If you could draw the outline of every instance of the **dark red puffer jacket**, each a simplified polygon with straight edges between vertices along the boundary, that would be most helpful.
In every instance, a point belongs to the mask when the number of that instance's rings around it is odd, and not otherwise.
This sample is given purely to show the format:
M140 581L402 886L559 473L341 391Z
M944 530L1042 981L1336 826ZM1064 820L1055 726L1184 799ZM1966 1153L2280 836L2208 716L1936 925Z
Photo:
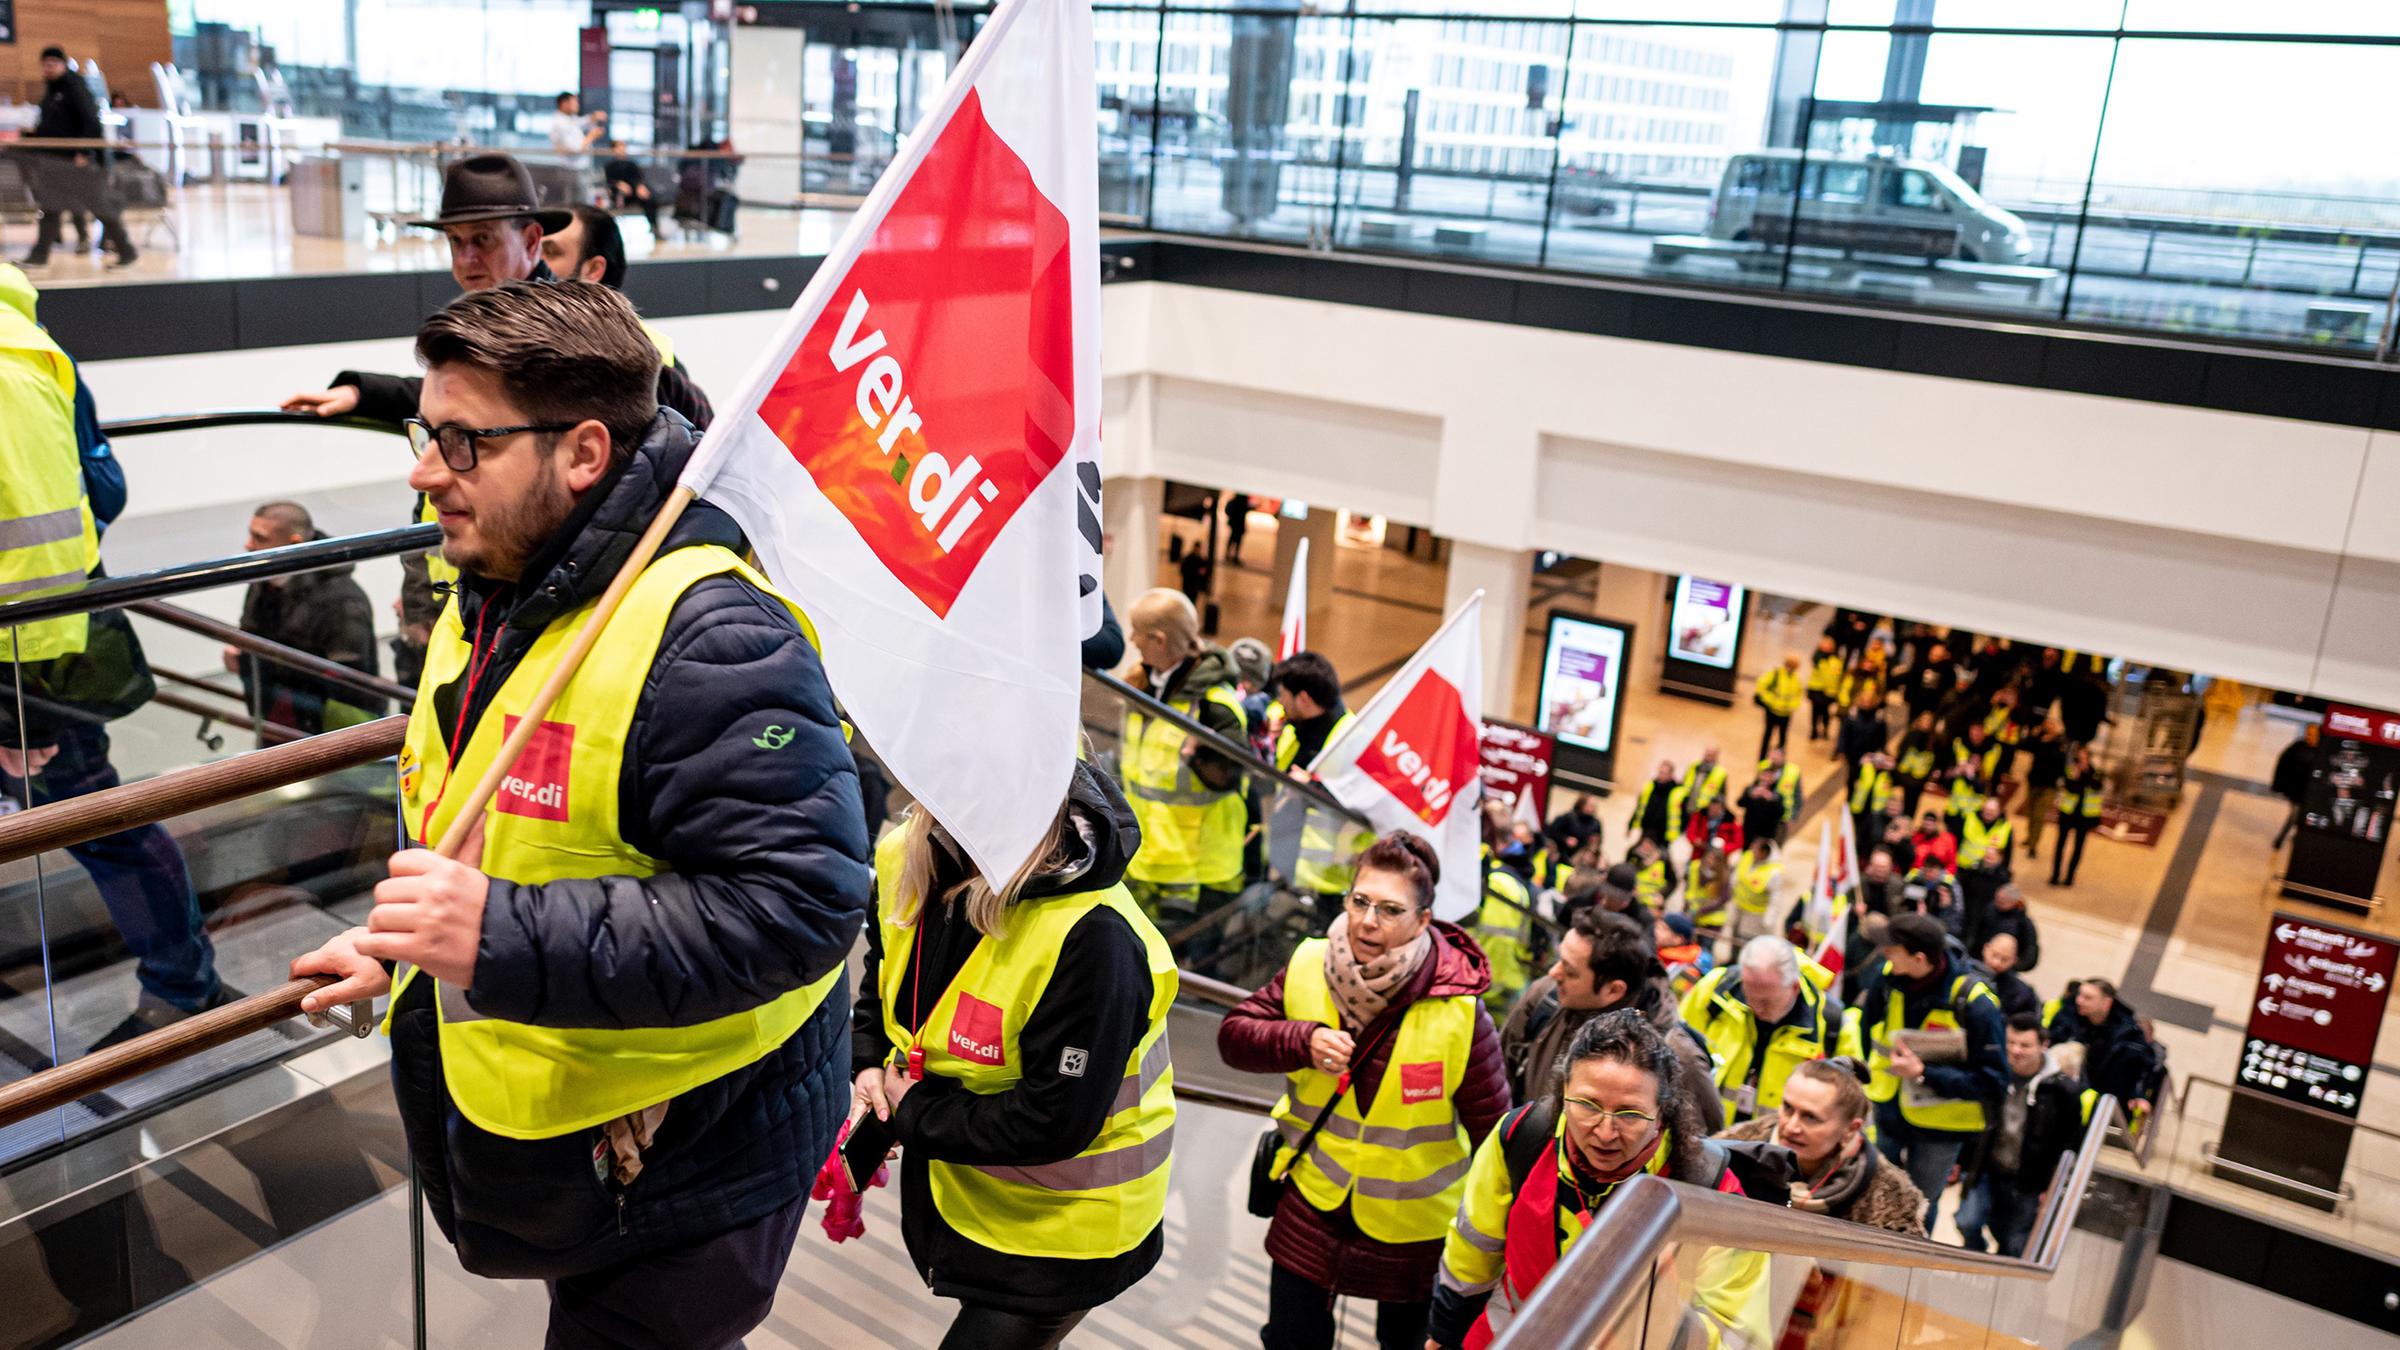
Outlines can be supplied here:
M1359 1232L1346 1205L1331 1213L1319 1211L1288 1185L1284 1190L1265 1243L1269 1259L1330 1293L1379 1301L1416 1302L1430 1299L1442 1247L1442 1240L1403 1244L1382 1243ZM1409 1004L1426 997L1480 996L1490 987L1489 963L1473 939L1455 924L1434 921L1434 953L1384 1015L1355 1037L1371 1049L1354 1071L1352 1090L1371 1103L1389 1064L1391 1033ZM1285 1074L1308 1066L1310 1034L1318 1024L1288 1020L1283 1013L1284 976L1281 972L1226 1016L1217 1037L1220 1054L1229 1067L1245 1072ZM1511 1106L1498 1035L1487 1012L1479 1005L1465 1077L1452 1099L1472 1145L1479 1143Z

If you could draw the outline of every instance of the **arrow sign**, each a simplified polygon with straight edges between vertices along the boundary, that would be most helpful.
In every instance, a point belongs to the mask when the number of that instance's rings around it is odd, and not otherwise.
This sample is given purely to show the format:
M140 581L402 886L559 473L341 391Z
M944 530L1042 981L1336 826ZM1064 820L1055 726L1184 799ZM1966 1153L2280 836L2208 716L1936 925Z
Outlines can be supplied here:
M2273 1015L2277 1010L2279 1006L2275 1000L2263 997L2258 1004L2259 1011L2264 1014Z
M2387 982L2383 976L2371 972L2365 979L2366 987L2373 992L2381 992L2386 988Z
M2285 977L2279 974L2269 973L2262 981L2272 988L2280 990L2285 982Z
M2279 941L2290 942L2296 935L2297 930L2288 924L2281 924L2275 930L2275 936Z

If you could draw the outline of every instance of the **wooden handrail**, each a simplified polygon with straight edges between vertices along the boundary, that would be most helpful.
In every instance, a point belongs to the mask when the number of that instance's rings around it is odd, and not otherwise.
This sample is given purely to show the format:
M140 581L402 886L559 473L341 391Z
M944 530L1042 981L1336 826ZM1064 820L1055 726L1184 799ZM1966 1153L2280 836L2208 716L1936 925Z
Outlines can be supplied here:
M321 986L334 982L328 977L294 981L199 1014L0 1087L0 1129L73 1102L171 1063L274 1025L300 1013L301 999Z
M393 716L275 747L255 751L0 817L0 862L13 861L289 785L396 755L404 738L406 717Z

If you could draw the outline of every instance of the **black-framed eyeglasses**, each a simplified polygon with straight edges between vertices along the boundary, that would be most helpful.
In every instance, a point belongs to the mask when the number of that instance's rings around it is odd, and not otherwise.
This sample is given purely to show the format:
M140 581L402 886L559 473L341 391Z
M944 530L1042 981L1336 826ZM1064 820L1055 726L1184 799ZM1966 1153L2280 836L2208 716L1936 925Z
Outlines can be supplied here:
M557 433L572 429L577 423L524 424L487 428L470 428L453 423L431 424L419 417L409 417L404 422L412 454L421 458L429 444L439 443L443 463L455 473L469 473L477 467L481 441L523 433Z

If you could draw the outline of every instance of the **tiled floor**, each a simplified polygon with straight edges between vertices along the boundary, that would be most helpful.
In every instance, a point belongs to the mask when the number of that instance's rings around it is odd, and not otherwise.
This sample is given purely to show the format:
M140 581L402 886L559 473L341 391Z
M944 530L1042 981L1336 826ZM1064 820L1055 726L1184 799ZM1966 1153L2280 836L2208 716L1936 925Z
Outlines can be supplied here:
M2400 1003L2386 1013L2383 1059L2370 1075L2361 1114L2363 1129L2354 1140L2348 1179L2359 1197L2334 1218L2208 1176L2200 1152L2218 1133L2270 917L2278 909L2371 928L2384 925L2276 894L2282 855L2270 846L2287 808L2265 789L2276 756L2299 731L2254 701L2236 712L2212 711L2191 764L2193 780L2154 847L2091 838L2074 888L2050 888L2046 863L2018 862L2018 876L2041 929L2043 954L2031 981L2047 996L2080 975L2119 981L2127 1002L2156 1021L2179 1087L2190 1079L2191 1121L2161 1133L2176 1184L2375 1250L2400 1256L2400 1048ZM1310 635L1352 682L1355 707L1440 624L1445 568L1393 550L1343 542L1332 552L1335 602ZM1748 679L1786 651L1811 651L1827 611L1807 604L1786 618L1763 605L1744 648L1744 683L1734 707L1722 708L1657 691L1655 672L1628 681L1620 763L1689 762L1706 744L1721 744L1738 792L1758 739L1759 715L1748 699ZM1220 570L1221 642L1249 633L1272 639L1282 608L1266 566L1274 555L1274 521L1259 514L1245 543L1246 564ZM1551 607L1589 602L1588 590L1562 592L1537 580L1514 695L1486 712L1529 722L1541 655L1540 621ZM1819 811L1797 830L1785 864L1789 884L1802 885L1814 864ZM1799 746L1795 760L1810 791L1840 772L1829 743ZM1619 797L1600 808L1614 849L1630 804ZM2182 849L2197 850L2196 865L2178 870L2174 859ZM1161 558L1158 584L1174 585L1174 570ZM1175 521L1195 541L1198 526Z

